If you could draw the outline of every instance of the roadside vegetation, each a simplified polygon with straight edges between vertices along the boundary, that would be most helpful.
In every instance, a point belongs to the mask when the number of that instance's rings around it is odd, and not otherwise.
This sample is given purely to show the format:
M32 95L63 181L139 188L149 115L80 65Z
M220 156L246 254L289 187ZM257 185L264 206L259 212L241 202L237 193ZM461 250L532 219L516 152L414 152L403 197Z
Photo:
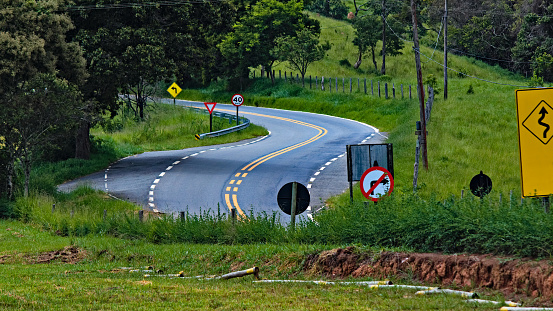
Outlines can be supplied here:
M501 58L509 58L504 52L516 46L513 69L532 78L526 77L466 56L449 55L449 98L444 101L441 80L443 68L436 60L444 59L434 31L425 33L421 50L424 81L437 91L428 130L429 171L421 169L417 189L413 189L413 166L415 155L415 122L419 119L413 52L409 41L390 50L383 73L381 59L382 41L374 41L378 67L373 63L370 48L361 53L354 22L334 19L299 10L301 3L264 0L252 8L253 16L241 16L250 10L229 10L230 2L202 9L195 6L160 6L152 15L145 7L91 11L89 15L74 9L68 15L58 14L60 3L52 0L45 9L37 2L10 0L16 11L2 10L8 24L29 26L24 21L43 18L44 25L32 26L49 32L36 34L36 38L68 38L72 43L47 42L44 54L38 45L22 40L32 54L0 50L22 61L1 72L0 98L6 109L1 110L0 137L0 264L7 268L0 282L0 306L10 309L165 309L169 308L206 309L305 309L309 310L388 309L498 309L490 306L468 304L457 298L440 295L419 297L403 290L375 291L365 288L291 284L280 285L252 284L248 278L228 282L191 279L145 278L142 273L132 274L120 267L154 267L168 273L182 272L187 276L219 274L263 264L262 277L318 279L301 268L306 256L317 251L350 245L375 252L392 249L417 252L484 253L506 256L550 258L553 247L553 218L536 199L521 200L514 91L527 85L547 86L550 57L538 43L548 35L537 14L547 15L550 8L531 14L523 4L517 12L528 16L515 24L526 34L533 28L539 35L529 45L521 35L502 42ZM278 214L248 214L248 221L232 221L225 212L211 210L179 219L168 215L147 214L147 221L138 220L139 207L107 196L103 193L83 186L69 194L58 193L57 184L100 170L120 158L145 151L178 149L233 142L267 134L265 129L255 126L227 136L196 141L193 135L207 131L208 117L171 105L150 105L148 97L162 93L175 79L184 89L177 98L192 100L227 102L239 90L248 105L307 111L347 118L370 124L389 134L388 142L394 143L395 187L393 195L377 204L367 204L357 188L352 204L347 194L330 199L327 208L315 215L315 222L302 217L294 230L281 224ZM254 38L273 6L290 12L288 24L308 26L312 31L310 38L319 35L324 58L315 55L305 72L305 83L289 81L298 74L284 59L290 55L276 55L265 46L236 46L244 38ZM492 177L493 191L481 201L468 191L470 179L481 171ZM456 21L457 47L487 58L495 54L482 41L472 46L462 40L463 21ZM282 46L291 46L298 27L268 34L265 43L284 35ZM395 85L396 99L376 96L376 83ZM78 250L74 265L64 265L59 251L67 247ZM484 16L471 21L475 34L494 16ZM28 129L40 134L28 145L19 134ZM333 78L333 90L319 90L322 77ZM157 22L167 17L179 26L164 30ZM373 82L375 94L364 94L364 80ZM21 113L23 102L39 107L30 114ZM228 121L215 119L215 128L229 127ZM54 258L42 262L36 258L47 252ZM136 95L119 102L119 92ZM71 106L62 105L61 97L74 99ZM338 17L346 11L340 6L331 13ZM107 63L104 53L121 56ZM427 21L435 29L438 24L429 13ZM273 76L261 78L261 65ZM418 283L408 276L394 281ZM352 1L347 1L347 11L356 11ZM400 98L399 85L404 85L405 98ZM413 100L408 98L408 85L412 85ZM352 92L341 81L353 82ZM230 32L240 20L240 32ZM492 292L492 299L502 301L502 296ZM120 22L143 27L121 27ZM29 73L45 70L32 78ZM42 57L25 59L34 53ZM81 44L83 54L74 47ZM393 18L401 19L399 10Z
M236 245L200 244L171 244L157 245L139 240L119 239L106 236L64 237L53 235L34 226L26 225L18 221L0 221L0 261L3 267L3 276L0 280L0 306L6 310L119 310L131 308L135 310L165 310L172 309L203 310L207 309L232 310L239 308L251 310L285 310L290 309L313 310L398 310L434 310L446 308L450 310L497 310L498 306L467 303L460 297L444 295L416 296L414 290L382 289L370 289L366 286L350 285L324 285L293 283L253 283L253 276L228 280L205 280L194 276L215 276L260 265L259 277L269 279L321 279L302 270L303 261L307 255L329 248L331 245L301 244L273 245L269 244ZM389 279L397 284L418 284L407 277ZM493 293L480 296L493 300L503 301L501 294ZM170 278L157 275L176 274L181 273L188 278Z

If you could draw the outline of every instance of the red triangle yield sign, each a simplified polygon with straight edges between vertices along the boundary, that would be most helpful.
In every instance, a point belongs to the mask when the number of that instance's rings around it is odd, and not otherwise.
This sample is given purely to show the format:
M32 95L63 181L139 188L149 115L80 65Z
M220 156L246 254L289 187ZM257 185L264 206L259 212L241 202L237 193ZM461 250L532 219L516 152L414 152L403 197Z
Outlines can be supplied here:
M216 105L217 104L213 102L213 103L204 102L205 107L206 107L210 114L212 114L213 111Z

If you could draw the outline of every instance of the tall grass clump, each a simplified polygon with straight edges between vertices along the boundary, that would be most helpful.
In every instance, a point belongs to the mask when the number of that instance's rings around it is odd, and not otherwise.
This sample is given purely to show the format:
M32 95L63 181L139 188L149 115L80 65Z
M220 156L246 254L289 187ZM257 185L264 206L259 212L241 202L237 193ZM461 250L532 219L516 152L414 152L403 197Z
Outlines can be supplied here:
M500 204L496 201L486 199L482 200L474 198L438 200L434 197L426 200L416 195L403 194L393 196L376 204L370 203L358 202L325 211L316 217L317 225L310 225L311 239L318 243L356 243L379 247L397 247L421 252L472 253L487 253L533 257L550 256L553 245L553 216L545 211L539 200L529 200L524 202L504 201Z
M138 207L110 198L90 188L83 187L70 194L71 198L55 202L52 197L37 195L17 200L14 212L20 220L38 225L59 235L72 236L105 235L160 244L183 243L212 244L249 244L264 243L281 245L288 243L337 245L357 244L373 247L402 249L406 251L455 253L487 253L528 257L550 257L553 246L553 216L545 212L540 200L513 201L505 200L500 203L491 199L472 198L439 200L434 196L427 200L415 194L393 195L377 203L356 202L324 210L315 215L313 221L301 216L294 230L282 222L278 213L250 213L246 219L231 219L228 214L220 211L205 210L198 214L187 214L182 218L166 215L147 214L142 222L138 219ZM105 208L107 217L103 213Z

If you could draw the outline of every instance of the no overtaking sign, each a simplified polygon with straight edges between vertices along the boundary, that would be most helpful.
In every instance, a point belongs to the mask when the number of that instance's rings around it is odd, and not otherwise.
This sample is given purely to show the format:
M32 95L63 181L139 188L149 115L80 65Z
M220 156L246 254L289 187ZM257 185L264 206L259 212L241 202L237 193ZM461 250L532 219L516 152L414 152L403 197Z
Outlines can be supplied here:
M362 194L368 199L376 202L383 197L388 195L392 192L394 184L393 178L390 172L386 169L382 167L375 166L368 169L364 172L360 180L360 186Z

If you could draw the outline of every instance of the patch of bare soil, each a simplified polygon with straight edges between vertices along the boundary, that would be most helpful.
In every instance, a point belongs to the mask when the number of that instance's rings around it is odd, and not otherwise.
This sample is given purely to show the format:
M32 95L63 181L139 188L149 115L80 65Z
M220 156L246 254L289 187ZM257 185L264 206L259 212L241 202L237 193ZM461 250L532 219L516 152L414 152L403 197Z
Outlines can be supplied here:
M70 264L74 264L80 261L86 257L86 252L83 250L74 246L67 246L62 250L46 252L42 253L37 256L28 256L27 258L28 262L35 264L39 264L55 262L60 262Z
M353 247L342 249L336 249L310 255L304 263L304 270L312 274L319 274L333 278L358 277L390 278L446 287L462 288L472 290L476 289L481 291L494 290L501 292L507 300L530 300L541 305L553 305L553 263L549 260L520 259L500 257L495 257L491 255L448 255L429 253L403 253L397 252L361 253Z

